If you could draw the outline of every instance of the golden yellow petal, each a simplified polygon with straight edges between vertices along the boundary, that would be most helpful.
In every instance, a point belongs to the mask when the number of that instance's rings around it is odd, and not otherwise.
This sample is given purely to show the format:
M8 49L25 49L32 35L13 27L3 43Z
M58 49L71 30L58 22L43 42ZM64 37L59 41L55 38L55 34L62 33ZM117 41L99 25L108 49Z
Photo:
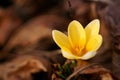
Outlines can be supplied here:
M88 41L91 36L96 35L99 33L100 23L98 19L96 19L92 21L85 27L85 29L87 40Z
M71 51L61 49L63 57L64 57L68 59L80 59L80 57L75 55L70 52Z
M78 21L75 20L71 22L68 27L68 37L74 47L78 47L79 46L81 48L83 48L85 44L86 40L86 37L85 32L82 26Z
M87 60L95 56L97 52L93 51L94 52L88 52L81 57L80 59L85 60Z
M70 43L67 36L63 33L59 31L55 30L53 30L52 33L53 38L57 45L61 48L66 49L70 49L71 47Z
M63 57L64 57L68 59L76 59L87 60L95 56L96 54L96 52L88 52L84 55L82 56L78 56L71 53L70 51L61 49Z
M86 46L85 50L89 52L90 51L95 51L101 46L102 42L102 36L100 35L96 35L92 37L91 37Z

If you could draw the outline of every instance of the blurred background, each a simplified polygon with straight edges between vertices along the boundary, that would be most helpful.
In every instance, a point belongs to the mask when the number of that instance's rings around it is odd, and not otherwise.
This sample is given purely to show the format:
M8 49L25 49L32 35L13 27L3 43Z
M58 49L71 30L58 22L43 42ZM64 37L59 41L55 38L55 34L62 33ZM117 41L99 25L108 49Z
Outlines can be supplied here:
M101 27L100 28L100 33L103 37L103 43L101 47L98 52L98 55L94 58L89 61L92 62L96 62L101 64L106 68L110 70L119 77L120 75L120 21L120 0L48 0L0 0L0 80L49 80L49 78L51 74L51 69L50 65L54 63L58 63L62 64L65 60L59 53L57 45L54 42L51 35L52 29L56 29L66 33L68 25L72 20L77 20L82 23L85 27L91 20L95 19L99 19Z

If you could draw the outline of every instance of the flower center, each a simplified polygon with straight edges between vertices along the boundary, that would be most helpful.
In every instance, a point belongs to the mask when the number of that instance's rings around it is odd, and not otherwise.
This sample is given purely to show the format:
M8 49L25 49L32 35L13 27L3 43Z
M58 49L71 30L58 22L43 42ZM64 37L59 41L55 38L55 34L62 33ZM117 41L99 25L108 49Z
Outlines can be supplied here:
M82 50L83 49L78 46L75 46L73 49L73 53L78 56L82 56L83 55Z

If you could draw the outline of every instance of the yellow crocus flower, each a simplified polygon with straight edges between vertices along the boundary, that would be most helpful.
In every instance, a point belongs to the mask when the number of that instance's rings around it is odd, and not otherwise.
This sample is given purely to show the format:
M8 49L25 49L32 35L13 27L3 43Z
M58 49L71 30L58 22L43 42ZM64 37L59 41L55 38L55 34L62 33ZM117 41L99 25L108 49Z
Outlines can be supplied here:
M61 32L57 30L53 30L52 33L53 38L57 45L61 48L62 54L65 58L72 59L78 59L87 60L95 56L97 52L96 51L98 50L102 43L102 37L99 33L100 25L100 23L98 19L96 19L92 21L84 28L83 27L78 21L74 20L71 22L70 23L68 27L68 36Z

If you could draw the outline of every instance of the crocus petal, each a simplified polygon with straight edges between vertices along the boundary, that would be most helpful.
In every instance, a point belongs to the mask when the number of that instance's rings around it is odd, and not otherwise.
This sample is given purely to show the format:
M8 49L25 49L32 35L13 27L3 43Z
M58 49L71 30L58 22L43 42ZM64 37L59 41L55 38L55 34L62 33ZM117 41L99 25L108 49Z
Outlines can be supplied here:
M86 37L85 32L82 26L78 21L75 20L71 22L68 27L68 37L71 42L73 46L78 47L78 46L82 48L84 47L86 41Z
M95 56L96 54L96 52L87 52L87 53L80 58L80 59L85 60L87 60Z
M98 19L96 19L92 21L85 27L85 29L87 40L92 36L98 34L99 33L100 23Z
M84 50L89 51L95 51L101 46L102 42L102 36L101 35L97 35L92 37L91 37L86 46L86 49Z
M61 48L66 49L70 49L71 47L70 43L67 36L63 33L59 31L55 30L53 30L52 33L53 38L57 45Z
M63 56L68 59L80 59L80 57L78 56L73 55L70 51L61 49L62 53Z
M78 59L87 60L95 56L96 54L96 52L87 52L85 55L81 56L77 56L70 53L72 52L67 51L62 49L61 52L62 50L62 54L65 58L70 59Z

